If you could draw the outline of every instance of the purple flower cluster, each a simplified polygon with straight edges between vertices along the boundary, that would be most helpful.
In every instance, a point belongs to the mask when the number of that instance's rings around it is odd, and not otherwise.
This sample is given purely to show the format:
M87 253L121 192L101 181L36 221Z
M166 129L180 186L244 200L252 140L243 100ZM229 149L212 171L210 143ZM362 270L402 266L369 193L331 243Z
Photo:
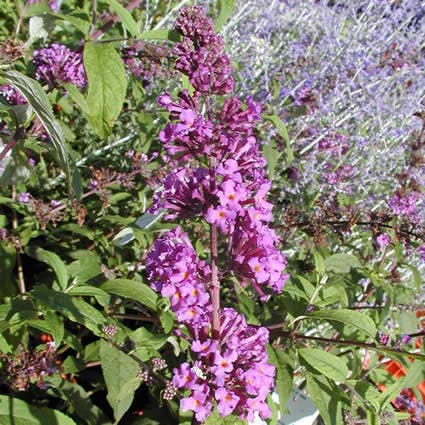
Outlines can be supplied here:
M388 203L392 210L393 214L408 218L413 222L417 222L420 220L419 211L417 205L418 201L420 200L422 195L416 191L412 191L412 192L404 194L399 194L397 193L392 196Z
M137 40L131 42L121 50L121 55L124 63L127 68L134 76L142 81L146 86L152 82L157 78L164 78L168 76L166 68L167 68L164 64L170 54L168 48L157 45L147 43Z
M44 81L53 87L61 83L71 83L80 88L82 88L87 84L87 80L81 53L74 51L63 45L53 43L49 47L34 51L34 64L36 68L35 76L37 80Z
M155 195L151 212L166 211L165 219L183 219L199 217L209 223L211 231L211 265L198 258L187 236L179 227L167 233L156 241L146 260L146 272L152 287L162 295L170 298L171 309L176 315L178 323L185 325L190 335L184 337L190 341L193 363L184 363L174 370L173 386L185 392L180 404L182 411L193 411L198 422L205 421L215 406L222 417L235 413L244 419L253 420L256 413L263 419L270 416L271 412L265 401L274 384L275 368L269 364L266 349L269 334L266 328L248 325L243 315L230 308L219 309L219 278L232 272L245 284L250 283L262 300L269 298L265 290L280 293L288 276L284 273L286 258L277 248L280 239L268 225L272 218L272 204L266 200L271 184L265 174L265 160L259 149L254 129L260 118L260 106L249 97L244 102L233 96L225 98L223 102L217 102L211 95L229 94L233 89L230 60L223 52L223 41L214 31L214 24L200 7L183 8L174 28L183 35L183 42L176 44L174 51L178 56L175 67L188 77L194 89L193 94L186 90L179 93L176 100L167 92L159 97L159 104L168 111L170 120L159 136L166 152L164 159L172 170L164 179L161 187ZM227 243L227 255L224 273L220 273L212 246L218 244L217 229Z
M264 401L271 390L274 382L275 368L267 362L267 355L264 347L268 340L268 330L263 327L255 327L247 324L244 317L231 308L227 308L222 311L220 332L222 336L220 342L210 338L193 339L191 349L196 358L192 366L188 363L184 363L174 370L173 384L178 388L190 390L190 394L181 400L181 407L183 411L191 410L195 412L196 419L201 422L208 417L213 407L213 399L217 404L217 410L222 417L235 413L242 418L253 422L255 411L264 419L270 417L271 411Z
M230 93L233 89L232 68L229 57L223 53L223 44L222 40L214 31L214 24L212 20L207 17L201 7L196 6L192 9L187 7L182 9L180 17L176 22L174 29L183 35L183 42L174 44L174 52L177 56L176 69L189 76L189 79L194 88L200 93L213 94L223 94Z
M423 245L419 247L418 250L420 260L425 263L425 245Z
M401 391L400 395L396 398L395 402L395 406L400 410L410 412L411 416L410 420L412 425L417 425L422 424L425 417L425 406L423 402L417 399L411 389L406 388Z
M216 225L224 235L231 235L229 266L245 283L251 283L262 299L268 298L261 287L267 286L275 292L281 291L288 277L283 271L286 265L285 257L276 247L280 238L265 224L272 219L272 204L265 200L271 184L266 177L264 168L266 163L254 134L255 125L260 119L260 106L249 97L243 102L235 97L226 98L221 108L217 111L202 103L204 88L196 83L197 70L190 68L180 69L178 64L179 71L186 73L195 86L195 92L191 96L187 90L179 93L177 101L165 92L159 99L159 104L168 110L171 122L158 135L176 169L164 179L162 190L156 193L151 211L167 210L166 219L185 218L196 216L203 217L208 223ZM197 47L209 44L222 47L222 41L213 31L213 23L198 6L191 11L185 7L175 27ZM214 88L217 74L216 65L208 62L210 67L208 78ZM192 162L205 157L210 161L209 167L193 168ZM223 93L212 88L209 93ZM227 81L232 80L229 74Z
M198 421L203 421L211 412L215 399L220 415L226 416L234 412L243 418L252 420L256 411L264 418L269 417L271 413L265 401L274 383L274 367L267 363L267 355L264 347L268 341L268 329L248 325L244 317L231 308L223 309L220 319L220 339L211 339L212 304L206 286L210 279L210 267L204 262L199 260L186 234L178 227L167 233L156 241L146 260L146 271L152 287L163 296L170 298L171 308L176 315L178 322L186 325L191 335L191 350L195 358L194 364L184 363L174 370L173 384L177 388L190 390L190 395L181 400L182 411L193 410Z
M209 294L204 287L210 276L209 266L198 258L187 235L178 227L156 240L146 260L146 269L149 280L153 289L160 292L162 296L170 298L171 309L176 315L178 322L183 323L191 330L193 335L197 335L201 329L210 323L211 305Z

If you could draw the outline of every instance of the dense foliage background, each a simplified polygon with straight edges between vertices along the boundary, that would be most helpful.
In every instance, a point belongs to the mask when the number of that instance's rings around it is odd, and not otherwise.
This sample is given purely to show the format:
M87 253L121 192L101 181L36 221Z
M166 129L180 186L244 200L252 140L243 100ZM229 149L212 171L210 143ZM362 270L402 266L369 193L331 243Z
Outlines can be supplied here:
M194 84L180 68L178 48L183 34L173 25L182 7L195 5L189 1L16 1L0 0L0 268L1 274L0 297L0 422L6 424L149 424L200 423L192 411L179 405L189 392L175 387L177 368L196 357L190 345L190 330L174 313L168 297L162 297L144 269L155 241L178 224L185 230L200 260L211 263L210 224L199 216L179 215L168 221L165 212L150 209L163 189L164 178L175 170L162 133L171 118L158 99L166 90L174 100L182 88L193 94ZM233 65L234 93L243 102L242 111L250 111L254 101L261 105L261 119L251 130L267 162L266 169L271 185L267 200L274 205L272 226L280 238L278 249L286 256L288 279L282 291L262 296L236 274L222 273L220 306L237 310L254 329L268 328L267 361L275 367L274 395L266 398L273 414L264 420L272 424L287 414L286 405L293 389L306 390L325 424L422 424L425 413L425 361L422 318L425 314L425 156L425 7L420 0L317 1L309 0L263 1L197 1L213 20ZM247 423L237 411L224 411L217 395L205 424ZM229 254L220 240L218 265L225 265ZM227 96L216 97L206 108L221 108ZM193 367L195 375L204 380L203 372Z

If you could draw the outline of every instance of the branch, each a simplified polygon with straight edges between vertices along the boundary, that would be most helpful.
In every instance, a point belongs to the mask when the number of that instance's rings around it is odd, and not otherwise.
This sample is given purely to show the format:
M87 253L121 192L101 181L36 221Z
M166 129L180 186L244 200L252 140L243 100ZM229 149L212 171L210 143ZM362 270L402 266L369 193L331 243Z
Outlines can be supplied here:
M417 353L401 350L379 346L374 343L367 343L359 341L353 340L342 340L330 338L318 337L311 336L302 334L294 333L287 331L283 331L279 333L280 336L297 340L299 339L304 340L309 340L326 343L337 345L348 346L353 346L368 349L372 351L381 352L385 353L389 355L400 356L405 356L416 359L420 360L425 361L425 355Z

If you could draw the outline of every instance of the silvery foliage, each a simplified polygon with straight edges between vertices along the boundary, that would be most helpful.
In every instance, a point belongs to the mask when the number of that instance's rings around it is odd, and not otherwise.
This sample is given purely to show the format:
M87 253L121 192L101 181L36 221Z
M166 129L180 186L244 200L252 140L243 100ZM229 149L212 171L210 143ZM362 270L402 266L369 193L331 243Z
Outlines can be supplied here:
M298 170L298 179L292 186L282 188L282 197L299 193L323 191L323 156L318 156L318 142L333 134L346 134L350 149L341 159L341 165L348 164L354 167L354 177L332 189L353 194L361 206L372 207L385 202L397 187L396 174L406 170L408 166L406 143L412 132L421 128L421 120L413 114L425 108L425 5L419 0L351 0L338 2L306 0L244 0L238 2L237 12L225 29L229 53L240 66L239 90L269 104L272 108L288 125L292 134L292 147L298 158L294 164ZM300 104L300 96L307 92L315 101L307 107L307 113L297 117L288 115L288 103ZM425 169L414 170L421 184L425 184Z

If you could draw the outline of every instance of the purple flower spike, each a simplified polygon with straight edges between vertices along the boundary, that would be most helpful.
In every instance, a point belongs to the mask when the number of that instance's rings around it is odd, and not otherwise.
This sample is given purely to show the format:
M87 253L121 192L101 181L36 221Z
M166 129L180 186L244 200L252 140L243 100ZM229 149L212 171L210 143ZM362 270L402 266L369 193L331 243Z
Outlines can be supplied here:
M34 51L34 64L36 68L35 76L37 80L43 81L47 82L50 86L54 87L62 83L71 83L80 88L86 87L87 80L81 53L76 52L63 45L57 44L52 44L49 47Z

